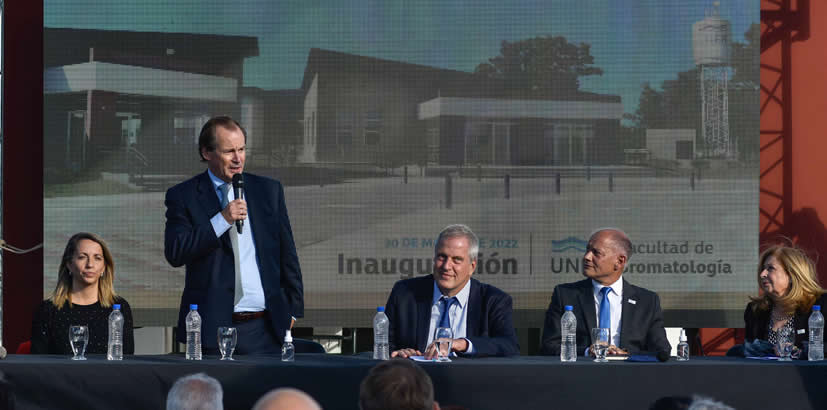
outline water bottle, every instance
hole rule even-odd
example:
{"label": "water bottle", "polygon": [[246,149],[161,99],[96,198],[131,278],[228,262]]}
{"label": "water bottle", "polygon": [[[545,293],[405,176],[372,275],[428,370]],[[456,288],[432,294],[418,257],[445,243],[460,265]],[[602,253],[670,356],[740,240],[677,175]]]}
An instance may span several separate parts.
{"label": "water bottle", "polygon": [[377,312],[373,320],[374,340],[374,347],[373,358],[377,360],[389,360],[389,342],[388,338],[389,332],[389,321],[384,312],[385,308],[381,306],[376,308]]}
{"label": "water bottle", "polygon": [[122,360],[123,356],[123,333],[124,317],[120,310],[121,306],[120,304],[113,304],[113,310],[108,317],[108,339],[107,360]]}
{"label": "water bottle", "polygon": [[680,334],[679,343],[677,347],[677,361],[685,361],[689,360],[689,343],[688,345],[685,329],[682,328]]}
{"label": "water bottle", "polygon": [[572,362],[576,361],[577,357],[576,335],[577,329],[577,322],[571,305],[565,305],[565,312],[561,319],[562,342],[561,347],[560,358],[562,362]]}
{"label": "water bottle", "polygon": [[190,311],[187,315],[185,320],[187,335],[187,339],[185,357],[188,360],[202,360],[201,339],[201,318],[197,311],[198,305],[196,304],[190,304]]}
{"label": "water bottle", "polygon": [[291,333],[291,330],[286,330],[283,346],[282,344],[282,353],[281,360],[284,362],[293,362],[295,357],[295,350]]}
{"label": "water bottle", "polygon": [[812,308],[812,313],[809,318],[808,323],[809,334],[808,353],[808,360],[813,361],[817,361],[824,360],[823,332],[824,328],[824,317],[820,311],[821,309],[820,305],[814,305]]}

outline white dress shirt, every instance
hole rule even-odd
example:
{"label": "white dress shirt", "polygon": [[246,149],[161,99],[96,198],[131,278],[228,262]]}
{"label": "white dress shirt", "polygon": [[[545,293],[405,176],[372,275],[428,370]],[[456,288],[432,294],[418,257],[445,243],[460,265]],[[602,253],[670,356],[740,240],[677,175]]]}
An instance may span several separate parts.
{"label": "white dress shirt", "polygon": [[[248,212],[243,231],[238,237],[239,255],[241,270],[241,281],[244,295],[234,307],[234,312],[253,312],[262,311],[266,308],[263,288],[261,281],[252,229],[251,216]],[[211,218],[211,223],[217,237],[221,236],[231,228],[234,228],[234,224],[229,224],[220,212]],[[225,182],[208,170],[208,173],[213,184],[220,203],[222,202],[222,193],[220,188]],[[235,199],[234,191],[230,188],[227,194],[228,203]]]}
{"label": "white dress shirt", "polygon": [[[469,280],[456,296],[458,302],[451,305],[448,313],[454,340],[462,338],[466,340],[468,344],[468,350],[462,353],[470,354],[474,354],[473,345],[467,338],[466,328],[468,303],[470,292],[471,281]],[[439,300],[444,296],[434,281],[434,286],[428,337],[426,346],[429,346],[433,341],[436,328],[441,316],[445,305]]]}
{"label": "white dress shirt", "polygon": [[[622,308],[623,280],[621,276],[617,281],[610,285],[611,291],[608,292],[608,296],[610,308],[610,335],[611,344],[620,348],[620,339]],[[596,324],[599,326],[599,317],[600,305],[602,297],[600,292],[604,285],[592,280],[596,316],[597,320]]]}

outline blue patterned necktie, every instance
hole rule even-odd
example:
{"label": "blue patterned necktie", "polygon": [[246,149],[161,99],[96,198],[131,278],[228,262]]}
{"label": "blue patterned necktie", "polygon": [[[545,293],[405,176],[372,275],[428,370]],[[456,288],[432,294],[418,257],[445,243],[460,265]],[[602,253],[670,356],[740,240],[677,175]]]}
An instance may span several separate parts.
{"label": "blue patterned necktie", "polygon": [[600,291],[602,297],[601,300],[599,310],[599,328],[611,328],[611,310],[608,295],[611,290],[611,287],[603,287]]}
{"label": "blue patterned necktie", "polygon": [[453,304],[458,303],[458,301],[456,297],[447,298],[442,296],[441,301],[444,307],[442,314],[440,318],[438,327],[442,327],[451,328],[450,317],[449,313],[450,309]]}
{"label": "blue patterned necktie", "polygon": [[228,206],[229,200],[228,195],[230,187],[230,183],[225,183],[221,185],[220,184],[219,189],[221,193],[221,203],[220,205],[222,210]]}

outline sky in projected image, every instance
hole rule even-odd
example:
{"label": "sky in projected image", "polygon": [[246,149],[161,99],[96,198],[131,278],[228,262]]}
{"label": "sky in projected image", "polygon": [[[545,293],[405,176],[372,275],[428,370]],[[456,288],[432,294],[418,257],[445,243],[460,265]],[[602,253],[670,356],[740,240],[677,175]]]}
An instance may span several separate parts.
{"label": "sky in projected image", "polygon": [[[603,76],[581,77],[581,90],[621,95],[625,113],[633,113],[637,107],[641,84],[648,82],[655,86],[692,67],[691,24],[704,18],[705,10],[712,7],[713,1],[686,2],[653,0],[629,1],[602,0],[568,1],[501,1],[497,0],[392,2],[384,1],[248,1],[238,2],[213,0],[193,1],[135,1],[45,0],[44,25],[50,27],[172,32],[255,36],[259,40],[260,57],[245,60],[245,85],[267,89],[299,89],[309,49],[318,48],[461,71],[473,71],[477,65],[497,55],[502,41],[515,41],[543,35],[563,35],[569,42],[590,44],[595,66],[604,69]],[[720,14],[732,24],[732,41],[742,42],[749,25],[759,21],[760,2],[749,0],[721,1]]]}

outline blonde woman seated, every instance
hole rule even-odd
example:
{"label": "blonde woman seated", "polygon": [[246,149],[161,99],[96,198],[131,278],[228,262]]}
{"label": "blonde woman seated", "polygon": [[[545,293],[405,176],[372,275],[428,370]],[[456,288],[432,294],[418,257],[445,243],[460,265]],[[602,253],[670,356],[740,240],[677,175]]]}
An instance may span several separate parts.
{"label": "blonde woman seated", "polygon": [[827,299],[826,292],[819,284],[813,262],[798,248],[777,245],[769,248],[760,255],[757,278],[760,291],[758,296],[752,298],[744,313],[745,329],[745,342],[753,342],[757,339],[763,340],[774,346],[781,332],[793,331],[795,335],[795,348],[802,353],[809,336],[808,321],[813,305],[820,305],[827,309]]}
{"label": "blonde woman seated", "polygon": [[67,243],[59,268],[56,288],[50,299],[43,301],[35,313],[32,327],[31,354],[72,354],[68,334],[70,325],[87,325],[89,330],[89,338],[86,353],[106,353],[108,338],[108,317],[112,310],[114,304],[120,304],[125,321],[123,331],[123,353],[134,354],[133,322],[131,310],[126,300],[116,295],[113,287],[114,277],[114,262],[106,244],[96,235],[89,233],[76,233]]}

